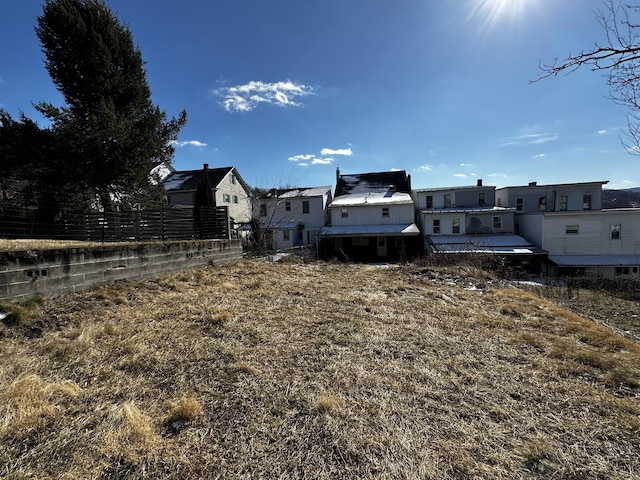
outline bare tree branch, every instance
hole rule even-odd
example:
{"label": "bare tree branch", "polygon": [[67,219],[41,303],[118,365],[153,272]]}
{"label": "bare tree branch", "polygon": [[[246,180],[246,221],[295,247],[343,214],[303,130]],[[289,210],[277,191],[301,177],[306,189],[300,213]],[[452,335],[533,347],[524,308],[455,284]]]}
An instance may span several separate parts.
{"label": "bare tree branch", "polygon": [[539,77],[529,82],[532,83],[564,73],[569,74],[583,67],[587,67],[594,71],[606,71],[607,83],[610,89],[610,98],[616,103],[627,107],[633,112],[627,115],[627,130],[624,134],[626,139],[620,141],[629,153],[640,154],[640,22],[633,18],[640,15],[640,6],[607,0],[602,9],[595,11],[596,19],[605,32],[606,43],[600,44],[596,42],[592,49],[568,56],[562,62],[555,57],[552,62],[547,64],[540,62],[538,66],[540,71]]}

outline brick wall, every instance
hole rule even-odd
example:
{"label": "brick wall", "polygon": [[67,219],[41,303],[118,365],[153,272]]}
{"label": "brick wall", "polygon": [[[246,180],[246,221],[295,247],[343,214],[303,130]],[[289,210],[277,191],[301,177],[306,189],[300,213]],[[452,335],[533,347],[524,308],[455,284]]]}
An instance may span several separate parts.
{"label": "brick wall", "polygon": [[134,280],[152,277],[169,272],[225,263],[242,258],[242,247],[239,240],[205,240],[195,241],[112,245],[99,247],[21,252],[0,252],[0,300],[26,298],[36,296],[54,297],[63,293],[79,291],[116,280]]}

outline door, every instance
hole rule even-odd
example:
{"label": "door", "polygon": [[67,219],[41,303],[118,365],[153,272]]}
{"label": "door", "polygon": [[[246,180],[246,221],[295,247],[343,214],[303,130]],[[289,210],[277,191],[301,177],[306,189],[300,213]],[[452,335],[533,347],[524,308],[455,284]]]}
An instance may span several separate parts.
{"label": "door", "polygon": [[378,237],[377,242],[377,254],[380,258],[381,257],[387,256],[387,244],[386,237]]}

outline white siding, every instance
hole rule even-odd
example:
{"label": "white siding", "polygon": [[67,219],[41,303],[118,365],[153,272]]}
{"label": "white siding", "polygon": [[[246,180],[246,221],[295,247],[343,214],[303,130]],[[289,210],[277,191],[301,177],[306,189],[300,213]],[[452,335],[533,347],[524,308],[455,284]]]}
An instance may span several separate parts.
{"label": "white siding", "polygon": [[[603,211],[571,215],[546,215],[544,229],[545,234],[542,247],[552,254],[606,254],[640,254],[640,210],[605,210]],[[610,224],[621,225],[620,239],[612,239],[610,233]],[[566,225],[578,225],[578,234],[566,234]]]}
{"label": "white siding", "polygon": [[[409,204],[369,205],[341,207],[330,207],[331,223],[333,226],[356,225],[409,224],[414,222],[415,215],[413,202]],[[342,208],[347,209],[348,217],[342,218]],[[383,214],[383,208],[388,208],[389,216],[384,218]]]}
{"label": "white siding", "polygon": [[[215,193],[216,203],[217,206],[227,206],[229,211],[229,215],[237,223],[241,223],[248,222],[251,217],[251,207],[248,193],[243,187],[237,176],[235,184],[232,183],[232,175],[236,174],[233,172],[229,172],[218,185]],[[229,196],[229,201],[225,203],[224,199],[225,194]],[[238,198],[238,203],[234,203],[234,195]]]}

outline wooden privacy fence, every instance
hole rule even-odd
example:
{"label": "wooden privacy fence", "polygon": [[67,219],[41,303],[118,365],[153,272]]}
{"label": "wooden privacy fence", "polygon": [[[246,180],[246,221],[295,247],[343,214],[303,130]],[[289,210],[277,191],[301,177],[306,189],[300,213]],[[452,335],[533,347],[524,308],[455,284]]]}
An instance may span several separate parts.
{"label": "wooden privacy fence", "polygon": [[111,212],[88,212],[66,211],[54,214],[43,209],[13,208],[0,208],[0,238],[16,239],[29,238],[64,239],[98,242],[119,242],[132,241],[206,239],[229,239],[231,234],[227,206],[202,208],[199,214],[200,221],[196,221],[193,208],[121,211]]}

